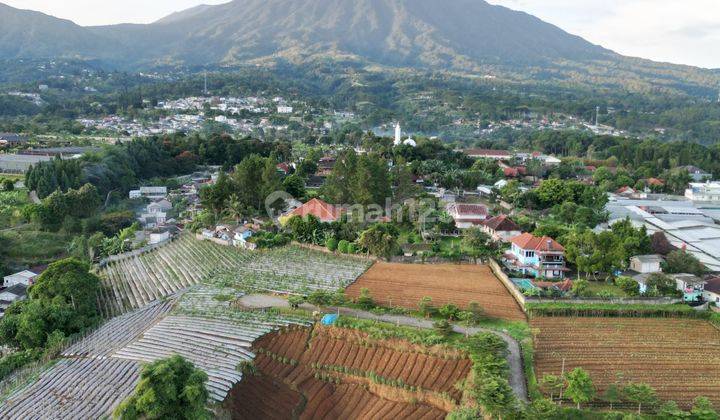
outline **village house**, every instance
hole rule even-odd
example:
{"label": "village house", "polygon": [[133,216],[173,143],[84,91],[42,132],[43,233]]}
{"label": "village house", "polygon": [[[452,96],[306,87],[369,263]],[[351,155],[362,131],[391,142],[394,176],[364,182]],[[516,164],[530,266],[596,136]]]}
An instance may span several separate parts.
{"label": "village house", "polygon": [[166,199],[161,199],[152,202],[146,206],[146,213],[159,213],[166,212],[172,209],[172,203]]}
{"label": "village house", "polygon": [[716,304],[716,306],[720,306],[720,276],[708,278],[704,287],[703,296],[704,300],[708,302],[712,302]]}
{"label": "village house", "polygon": [[505,150],[478,149],[477,149],[468,149],[463,152],[469,157],[477,159],[507,160],[513,157],[509,151]]}
{"label": "village house", "polygon": [[27,143],[28,139],[27,138],[16,133],[0,133],[0,146],[7,146],[12,147],[20,145]]}
{"label": "village house", "polygon": [[686,170],[694,182],[703,182],[709,180],[713,178],[712,174],[697,167],[692,165],[684,166],[677,168],[681,170]]}
{"label": "village house", "polygon": [[22,284],[26,286],[30,286],[34,284],[34,282],[39,275],[29,270],[25,270],[20,272],[3,277],[3,287],[9,287],[13,286],[17,284]]}
{"label": "village house", "polygon": [[677,289],[678,290],[683,292],[685,301],[695,301],[702,297],[706,282],[705,280],[692,274],[684,273],[679,274],[671,274],[670,276],[675,280]]}
{"label": "village house", "polygon": [[148,186],[144,187],[141,187],[137,190],[131,190],[129,193],[129,198],[132,199],[143,198],[147,198],[153,200],[162,199],[167,196],[167,187],[163,186]]}
{"label": "village house", "polygon": [[685,192],[685,197],[693,201],[704,202],[716,202],[720,201],[720,182],[708,182],[702,183],[690,183],[688,188]]}
{"label": "village house", "polygon": [[552,238],[545,236],[541,237],[537,237],[529,233],[524,233],[510,239],[511,249],[505,256],[506,261],[513,269],[522,273],[531,275],[537,278],[559,279],[563,279],[567,270],[565,266],[564,253],[564,248]]}
{"label": "village house", "polygon": [[27,290],[28,286],[22,283],[18,283],[6,288],[0,292],[0,316],[4,315],[4,313],[11,304],[17,301],[26,299],[27,295]]}
{"label": "village house", "polygon": [[446,208],[446,212],[454,219],[456,227],[459,229],[467,229],[472,227],[481,225],[488,217],[488,210],[486,206],[482,204],[459,203],[455,202],[447,204]]}
{"label": "village house", "polygon": [[639,255],[631,257],[630,262],[629,269],[636,272],[641,274],[652,273],[656,273],[661,272],[661,264],[663,261],[663,257],[656,254],[650,255]]}
{"label": "village house", "polygon": [[508,242],[510,238],[515,237],[521,234],[521,228],[506,215],[502,214],[486,220],[481,226],[482,230],[493,238],[493,240],[503,242]]}
{"label": "village house", "polygon": [[332,156],[324,156],[319,160],[317,164],[318,168],[316,175],[323,177],[329,176],[331,174],[336,161],[336,158]]}
{"label": "village house", "polygon": [[310,215],[314,216],[324,223],[334,222],[340,219],[344,211],[339,207],[330,204],[318,198],[313,198],[313,199],[300,206],[280,217],[281,224],[285,223],[294,216],[304,217]]}

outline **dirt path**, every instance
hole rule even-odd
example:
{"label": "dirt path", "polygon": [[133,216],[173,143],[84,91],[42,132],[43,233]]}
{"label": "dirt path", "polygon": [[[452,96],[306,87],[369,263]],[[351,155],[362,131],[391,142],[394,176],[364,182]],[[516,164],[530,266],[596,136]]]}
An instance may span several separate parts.
{"label": "dirt path", "polygon": [[[519,343],[512,337],[504,332],[478,327],[464,327],[453,323],[453,331],[470,335],[482,332],[492,333],[503,339],[508,344],[508,361],[510,373],[509,383],[517,397],[523,401],[527,402],[527,389],[522,359],[522,353]],[[398,325],[427,329],[433,329],[433,321],[402,315],[377,315],[370,312],[357,309],[341,307],[325,308],[324,312],[338,312],[342,315],[391,323]],[[288,302],[283,298],[267,295],[247,295],[240,298],[240,303],[244,306],[251,308],[284,307],[289,307]],[[305,303],[300,308],[312,311],[321,311],[318,307]]]}

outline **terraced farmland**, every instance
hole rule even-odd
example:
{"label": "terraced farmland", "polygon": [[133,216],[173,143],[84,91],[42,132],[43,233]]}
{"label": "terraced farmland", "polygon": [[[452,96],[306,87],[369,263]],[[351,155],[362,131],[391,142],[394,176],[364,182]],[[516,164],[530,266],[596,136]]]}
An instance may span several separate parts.
{"label": "terraced farmland", "polygon": [[348,257],[340,257],[293,246],[266,251],[251,252],[196,239],[190,235],[184,235],[169,244],[154,249],[139,256],[133,255],[110,263],[100,271],[104,286],[98,299],[99,308],[106,317],[115,316],[137,308],[202,282],[212,283],[246,292],[253,291],[268,291],[286,293],[309,293],[315,290],[334,290],[345,287],[363,273],[369,265],[366,261]]}
{"label": "terraced farmland", "polygon": [[209,377],[207,386],[212,398],[218,401],[222,401],[235,383],[239,382],[243,375],[236,368],[241,362],[252,360],[256,355],[249,349],[256,339],[292,322],[283,318],[270,316],[260,313],[247,313],[243,320],[236,319],[208,318],[173,315],[167,317],[150,328],[137,340],[114,353],[113,357],[144,362],[152,362],[178,353],[207,373]]}
{"label": "terraced farmland", "polygon": [[96,330],[81,340],[68,347],[62,354],[65,357],[92,356],[108,356],[133,341],[148,328],[168,314],[175,303],[175,298],[164,301],[157,301],[145,307],[111,319]]}
{"label": "terraced farmland", "polygon": [[716,407],[720,405],[720,331],[707,322],[700,320],[656,318],[589,318],[541,317],[532,319],[531,326],[537,333],[535,339],[535,365],[538,378],[546,374],[560,375],[564,359],[566,371],[580,366],[589,372],[600,392],[604,391],[608,385],[617,381],[644,382],[654,387],[661,399],[675,401],[685,408],[689,407],[696,396],[705,396],[711,399]]}
{"label": "terraced farmland", "polygon": [[130,310],[142,307],[153,301],[166,297],[209,278],[216,273],[240,270],[250,257],[249,253],[237,249],[195,239],[189,235],[184,235],[169,244],[140,255],[121,259],[110,263],[99,272],[103,279],[104,287],[99,298],[99,305],[104,315],[108,317],[118,315]]}
{"label": "terraced farmland", "polygon": [[37,381],[8,399],[0,408],[0,418],[7,419],[90,419],[101,418],[107,415],[131,393],[139,379],[141,365],[134,361],[111,358],[103,359],[63,359],[42,374]]}
{"label": "terraced farmland", "polygon": [[492,317],[513,320],[526,320],[525,315],[518,304],[503,285],[494,275],[488,266],[480,265],[434,264],[401,264],[378,262],[347,289],[348,297],[357,298],[363,288],[368,288],[373,299],[384,306],[398,306],[410,309],[417,309],[422,298],[428,296],[432,298],[433,305],[438,306],[451,303],[464,308],[472,301],[479,303],[485,310],[486,314]]}
{"label": "terraced farmland", "polygon": [[[373,340],[363,333],[330,327],[315,326],[312,332],[306,328],[298,328],[266,335],[252,346],[257,355],[255,365],[259,375],[242,382],[232,391],[226,405],[234,414],[234,418],[264,418],[266,413],[273,413],[269,418],[289,418],[298,412],[301,419],[325,418],[410,418],[443,419],[461,398],[456,384],[466,378],[471,368],[471,362],[458,352],[439,353],[429,349],[421,350],[402,340]],[[300,406],[300,401],[306,401],[305,407]]]}
{"label": "terraced farmland", "polygon": [[344,288],[354,281],[368,269],[370,262],[350,257],[337,256],[294,246],[256,253],[239,276],[238,281],[243,288],[276,292],[310,293],[317,290],[335,291],[340,288]]}

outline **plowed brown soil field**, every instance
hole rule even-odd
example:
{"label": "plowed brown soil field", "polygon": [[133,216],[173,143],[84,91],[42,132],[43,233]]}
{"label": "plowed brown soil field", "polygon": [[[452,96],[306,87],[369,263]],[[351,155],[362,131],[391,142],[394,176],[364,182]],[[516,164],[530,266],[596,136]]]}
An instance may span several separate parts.
{"label": "plowed brown soil field", "polygon": [[[297,329],[268,334],[254,343],[256,376],[248,375],[233,389],[225,405],[236,419],[291,418],[298,413],[300,419],[375,419],[384,418],[411,419],[444,419],[451,406],[460,401],[461,393],[454,385],[467,377],[472,363],[461,354],[424,348],[399,340],[371,340],[366,334],[329,327],[315,326],[313,332],[308,328]],[[384,378],[416,387],[417,391],[377,384],[369,380],[363,372],[372,372]],[[409,401],[412,396],[420,396],[419,401]]]}
{"label": "plowed brown soil field", "polygon": [[536,373],[539,380],[546,374],[560,375],[565,360],[565,372],[579,366],[589,372],[600,394],[612,383],[646,383],[654,387],[662,400],[673,400],[686,409],[696,396],[705,396],[711,399],[716,407],[720,407],[720,332],[707,321],[686,319],[650,318],[592,318],[540,317],[532,319],[531,327],[536,333],[534,346]]}
{"label": "plowed brown soil field", "polygon": [[494,275],[489,267],[484,265],[456,264],[403,264],[378,262],[345,290],[350,298],[357,298],[363,288],[369,289],[372,298],[383,306],[398,306],[410,309],[418,309],[418,305],[424,296],[432,297],[433,305],[438,307],[448,303],[454,304],[464,308],[474,300],[484,308],[487,315],[492,317],[510,320],[525,320],[525,314],[506,288]]}

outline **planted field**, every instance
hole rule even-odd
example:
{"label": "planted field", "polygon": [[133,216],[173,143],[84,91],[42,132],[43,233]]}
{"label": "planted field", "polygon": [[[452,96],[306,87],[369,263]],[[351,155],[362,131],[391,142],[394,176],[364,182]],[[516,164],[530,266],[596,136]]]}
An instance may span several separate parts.
{"label": "planted field", "polygon": [[705,396],[711,399],[716,407],[720,405],[720,331],[707,322],[699,320],[668,318],[591,318],[539,317],[531,320],[531,327],[535,332],[535,365],[538,379],[547,374],[560,375],[564,359],[566,371],[580,366],[589,372],[600,393],[611,383],[644,382],[655,388],[660,398],[664,400],[673,400],[685,408],[689,407],[696,396]]}
{"label": "planted field", "polygon": [[62,355],[66,357],[91,356],[108,356],[131,342],[170,312],[175,302],[173,299],[166,301],[157,301],[145,307],[111,319],[93,332],[64,350]]}
{"label": "planted field", "polygon": [[253,290],[286,293],[296,293],[309,294],[316,290],[333,291],[346,287],[367,270],[370,262],[350,257],[338,256],[294,246],[287,247],[253,253],[253,257],[244,268],[234,279],[238,287],[247,291]]}
{"label": "planted field", "polygon": [[90,419],[103,418],[110,414],[114,408],[132,392],[139,378],[140,364],[134,361],[109,358],[107,359],[62,359],[54,366],[40,375],[39,379],[7,400],[0,408],[0,418],[7,419]]}
{"label": "planted field", "polygon": [[256,339],[279,328],[290,323],[282,318],[277,318],[259,313],[248,313],[244,319],[212,319],[199,317],[177,316],[168,316],[150,328],[137,340],[114,353],[113,357],[144,362],[152,362],[178,353],[207,373],[209,378],[207,387],[213,400],[222,401],[235,383],[240,381],[243,374],[236,369],[241,362],[250,361],[256,356],[249,348]]}
{"label": "planted field", "polygon": [[[260,393],[243,380],[233,391],[225,406],[234,412],[234,418],[247,418],[248,412],[258,415],[268,409],[265,399],[278,401],[276,416],[289,419],[299,412],[300,419],[325,418],[443,418],[460,401],[461,393],[457,387],[469,374],[472,363],[457,351],[434,349],[414,345],[402,340],[375,340],[360,332],[337,328],[316,326],[312,332],[307,328],[296,328],[267,335],[254,343],[253,349],[257,354],[254,366],[258,374],[249,380],[276,396]],[[303,407],[295,402],[305,399],[306,403]]]}
{"label": "planted field", "polygon": [[432,298],[433,305],[438,307],[450,303],[465,308],[472,301],[479,303],[484,309],[487,316],[511,320],[524,320],[525,316],[518,304],[503,285],[494,275],[488,266],[480,265],[434,264],[409,264],[377,263],[346,290],[349,297],[357,298],[363,288],[367,288],[375,301],[384,306],[398,306],[410,309],[417,309],[422,298],[427,296]]}
{"label": "planted field", "polygon": [[233,248],[197,240],[189,235],[184,235],[167,245],[159,247],[140,255],[134,255],[111,262],[99,271],[105,285],[100,296],[100,308],[106,316],[119,315],[129,310],[142,307],[151,302],[173,294],[181,290],[207,279],[220,272],[239,270],[249,258],[249,254]]}
{"label": "planted field", "polygon": [[139,255],[130,254],[125,258],[110,262],[100,270],[104,286],[99,298],[99,305],[104,315],[108,317],[121,314],[129,310],[142,307],[152,302],[202,282],[209,282],[225,288],[234,288],[240,291],[268,291],[286,293],[309,293],[315,290],[325,290],[334,291],[351,283],[367,269],[368,263],[354,258],[340,257],[292,246],[273,250],[251,252],[196,239],[190,235],[185,235],[168,244]]}

